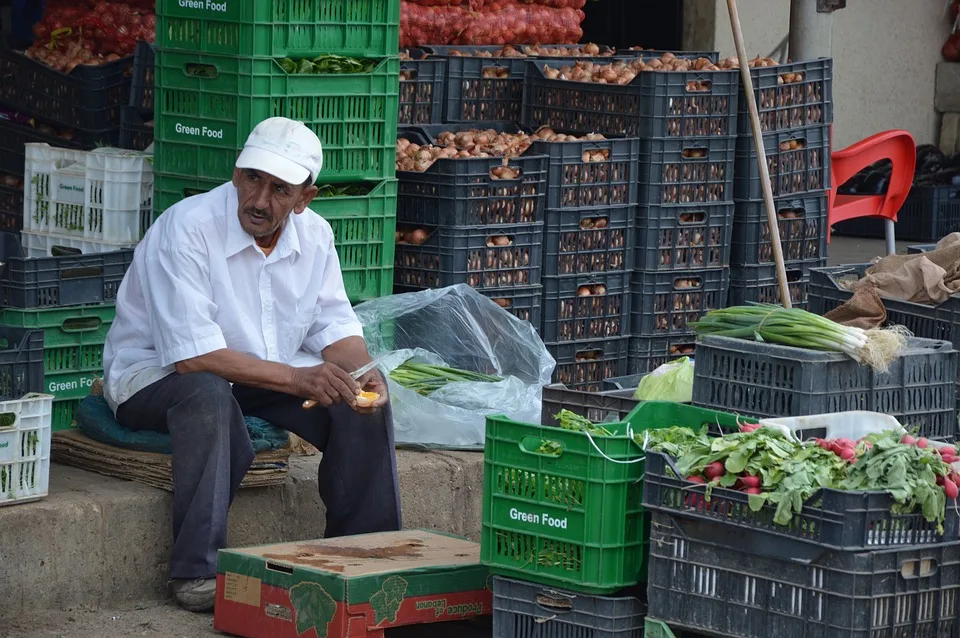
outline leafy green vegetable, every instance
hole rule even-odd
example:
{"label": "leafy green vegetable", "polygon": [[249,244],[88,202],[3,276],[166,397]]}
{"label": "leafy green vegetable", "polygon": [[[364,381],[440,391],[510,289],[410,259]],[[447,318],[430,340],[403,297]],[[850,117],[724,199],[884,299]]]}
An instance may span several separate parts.
{"label": "leafy green vegetable", "polygon": [[896,513],[913,513],[919,508],[926,520],[938,523],[937,532],[943,534],[943,522],[945,518],[946,497],[942,488],[937,485],[937,476],[947,476],[951,468],[930,450],[900,443],[900,435],[894,432],[886,432],[866,437],[872,445],[848,471],[848,476],[838,484],[839,489],[857,491],[888,491],[897,503]]}
{"label": "leafy green vegetable", "polygon": [[560,409],[562,410],[553,417],[559,421],[560,427],[566,430],[584,432],[588,433],[593,436],[614,436],[611,432],[605,428],[595,424],[584,417],[566,409]]}
{"label": "leafy green vegetable", "polygon": [[318,636],[326,636],[329,624],[333,620],[336,610],[336,603],[320,584],[308,582],[302,582],[290,588],[290,599],[295,612],[295,617],[297,634],[300,635],[313,628]]}
{"label": "leafy green vegetable", "polygon": [[319,186],[317,197],[332,197],[355,196],[361,196],[369,194],[371,187],[365,184],[352,184],[342,185],[327,184]]}
{"label": "leafy green vegetable", "polygon": [[540,446],[536,449],[536,453],[548,456],[560,456],[562,452],[562,447],[557,441],[541,440]]}
{"label": "leafy green vegetable", "polygon": [[361,59],[331,54],[325,54],[311,59],[305,58],[297,60],[288,57],[278,60],[278,64],[285,73],[292,74],[356,74],[373,72],[377,64],[377,60],[367,59]]}

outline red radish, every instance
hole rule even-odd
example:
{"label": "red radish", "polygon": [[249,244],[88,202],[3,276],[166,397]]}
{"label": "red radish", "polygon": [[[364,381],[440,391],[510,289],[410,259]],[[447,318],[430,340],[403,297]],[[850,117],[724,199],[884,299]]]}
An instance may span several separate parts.
{"label": "red radish", "polygon": [[744,490],[745,494],[750,494],[757,495],[762,494],[762,490],[758,487],[749,487]]}
{"label": "red radish", "polygon": [[838,445],[843,448],[854,448],[854,442],[847,438],[841,438],[836,441]]}
{"label": "red radish", "polygon": [[850,460],[854,459],[856,455],[853,449],[849,448],[843,448],[839,454],[840,458],[846,460]]}
{"label": "red radish", "polygon": [[916,439],[913,436],[909,435],[904,435],[901,439],[900,443],[907,445],[913,445],[916,443]]}
{"label": "red radish", "polygon": [[751,475],[746,475],[748,476],[743,476],[740,481],[746,489],[752,488],[759,488],[761,484],[761,479],[759,476]]}
{"label": "red radish", "polygon": [[703,474],[707,477],[706,478],[712,481],[721,478],[726,472],[726,470],[723,463],[719,461],[714,462],[709,464],[705,467]]}
{"label": "red radish", "polygon": [[922,437],[916,440],[916,445],[918,448],[925,449],[928,447],[929,443],[927,439]]}
{"label": "red radish", "polygon": [[949,479],[958,485],[960,485],[960,474],[959,474],[955,472],[951,472],[948,476]]}
{"label": "red radish", "polygon": [[699,484],[705,484],[708,482],[702,476],[696,475],[691,475],[685,479],[689,482]]}
{"label": "red radish", "polygon": [[824,439],[820,439],[818,442],[819,447],[820,447],[825,450],[831,451],[832,449],[832,444],[828,441]]}
{"label": "red radish", "polygon": [[948,478],[944,480],[943,486],[945,494],[948,499],[955,499],[958,497],[958,493],[960,493],[960,488],[958,488],[957,484]]}
{"label": "red radish", "polygon": [[943,486],[945,481],[945,477],[943,476],[938,475],[936,478],[936,484],[939,486]]}

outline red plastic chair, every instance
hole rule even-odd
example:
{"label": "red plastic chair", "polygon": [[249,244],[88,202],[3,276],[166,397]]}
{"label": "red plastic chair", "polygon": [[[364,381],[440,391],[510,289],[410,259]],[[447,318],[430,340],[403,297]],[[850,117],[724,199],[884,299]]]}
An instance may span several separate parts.
{"label": "red plastic chair", "polygon": [[[831,186],[828,207],[828,228],[827,241],[830,242],[832,224],[859,217],[881,217],[885,219],[885,231],[888,255],[896,253],[894,224],[912,186],[916,162],[916,144],[911,134],[903,130],[891,130],[869,137],[842,150],[831,153]],[[883,159],[890,159],[893,165],[887,191],[884,195],[837,195],[838,188],[864,168]]]}

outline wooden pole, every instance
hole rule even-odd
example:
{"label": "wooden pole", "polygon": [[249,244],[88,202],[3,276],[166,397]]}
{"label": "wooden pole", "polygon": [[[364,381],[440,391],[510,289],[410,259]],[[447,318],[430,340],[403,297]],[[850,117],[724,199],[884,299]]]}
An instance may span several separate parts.
{"label": "wooden pole", "polygon": [[744,87],[750,115],[754,142],[761,178],[761,184],[767,215],[782,303],[785,308],[792,307],[785,269],[776,210],[774,203],[758,110],[748,63],[737,7],[736,0],[727,0],[728,9]]}

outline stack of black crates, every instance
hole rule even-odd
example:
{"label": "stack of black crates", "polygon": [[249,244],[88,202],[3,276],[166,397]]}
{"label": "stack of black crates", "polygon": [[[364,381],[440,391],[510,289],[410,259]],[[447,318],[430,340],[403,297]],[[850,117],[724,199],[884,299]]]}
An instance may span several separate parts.
{"label": "stack of black crates", "polygon": [[[738,88],[736,71],[642,72],[628,85],[619,86],[548,79],[541,64],[526,66],[522,121],[527,127],[550,126],[556,130],[596,132],[611,138],[625,136],[638,139],[637,206],[623,211],[610,209],[611,221],[628,212],[625,273],[606,271],[601,280],[579,282],[573,289],[562,274],[558,280],[576,294],[574,309],[588,308],[606,313],[584,324],[602,329],[594,343],[575,343],[573,347],[557,347],[545,320],[543,340],[550,344],[558,365],[554,380],[571,389],[597,391],[605,379],[647,372],[668,361],[693,352],[694,337],[692,323],[708,309],[723,307],[726,300],[733,205],[733,180]],[[608,297],[616,291],[622,292],[618,309],[619,331],[613,332],[612,305],[594,303],[591,286],[600,284]],[[545,279],[545,317],[552,318],[549,300],[554,284]],[[575,357],[573,378],[565,372],[571,356]],[[546,251],[550,253],[550,215],[548,211]],[[563,328],[562,298],[557,313],[559,328]],[[661,56],[661,52],[647,51],[643,55],[647,60]],[[582,321],[573,323],[572,329],[581,328]],[[564,219],[565,226],[578,219]],[[700,57],[702,53],[678,54]]]}
{"label": "stack of black crates", "polygon": [[[827,253],[826,239],[830,172],[830,144],[833,115],[832,88],[832,59],[825,59],[752,69],[751,74],[759,115],[792,306],[806,308],[810,269],[826,265]],[[729,306],[751,302],[781,303],[774,257],[755,146],[746,99],[741,88],[737,138],[734,194],[736,202],[732,248]]]}

